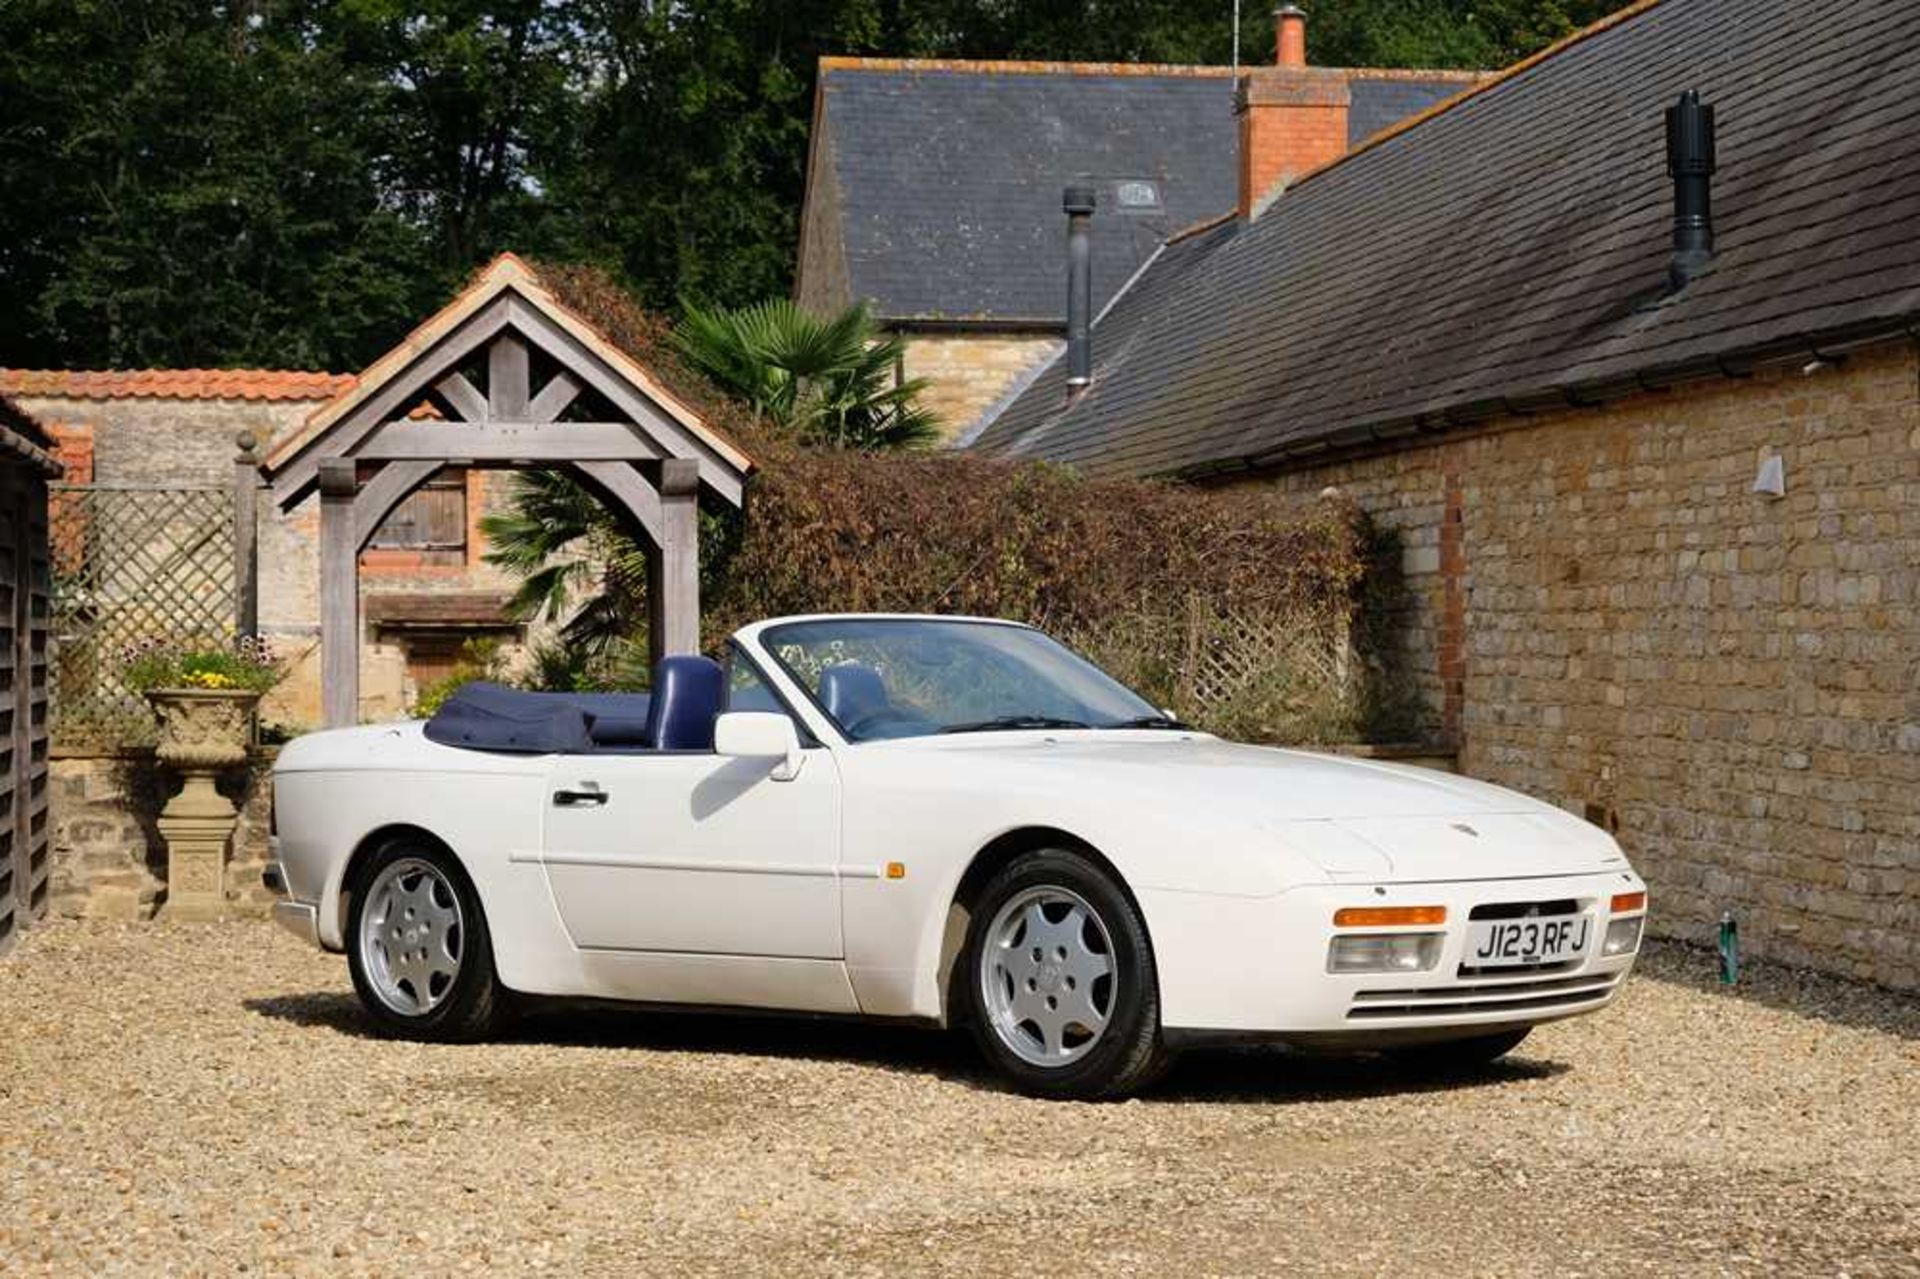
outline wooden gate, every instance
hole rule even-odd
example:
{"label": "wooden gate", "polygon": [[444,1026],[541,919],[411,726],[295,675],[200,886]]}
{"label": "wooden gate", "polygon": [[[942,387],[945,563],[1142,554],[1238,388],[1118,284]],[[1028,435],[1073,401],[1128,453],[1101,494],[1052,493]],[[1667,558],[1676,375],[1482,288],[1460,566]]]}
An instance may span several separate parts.
{"label": "wooden gate", "polygon": [[[0,451],[0,952],[9,948],[20,930],[46,911],[49,872],[48,635],[50,600],[46,481],[43,465],[36,465],[29,445]],[[16,439],[6,421],[0,420],[0,444]]]}

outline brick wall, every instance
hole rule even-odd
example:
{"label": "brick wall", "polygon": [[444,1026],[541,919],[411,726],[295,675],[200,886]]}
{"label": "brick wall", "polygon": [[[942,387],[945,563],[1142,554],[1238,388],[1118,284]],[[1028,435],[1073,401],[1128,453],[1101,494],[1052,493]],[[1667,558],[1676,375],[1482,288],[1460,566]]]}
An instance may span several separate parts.
{"label": "brick wall", "polygon": [[1257,69],[1244,77],[1239,91],[1240,157],[1239,214],[1246,218],[1269,198],[1276,188],[1343,155],[1348,145],[1350,89],[1344,70],[1290,66]]}
{"label": "brick wall", "polygon": [[[1756,953],[1907,988],[1920,987],[1920,356],[1912,343],[1859,352],[1837,367],[1790,368],[1510,423],[1472,435],[1263,479],[1307,501],[1334,484],[1397,535],[1396,590],[1384,607],[1392,661],[1411,676],[1423,729],[1457,738],[1463,771],[1528,792],[1611,826],[1652,885],[1660,930],[1704,940],[1724,908],[1739,917],[1745,943]],[[1751,492],[1761,459],[1777,454],[1785,461],[1785,497]]]}
{"label": "brick wall", "polygon": [[1044,333],[958,333],[950,334],[912,334],[908,339],[903,371],[909,378],[926,378],[929,384],[921,402],[940,418],[944,438],[950,442],[963,434],[984,410],[1001,398],[1021,375],[1052,357],[1064,344],[1058,336]]}

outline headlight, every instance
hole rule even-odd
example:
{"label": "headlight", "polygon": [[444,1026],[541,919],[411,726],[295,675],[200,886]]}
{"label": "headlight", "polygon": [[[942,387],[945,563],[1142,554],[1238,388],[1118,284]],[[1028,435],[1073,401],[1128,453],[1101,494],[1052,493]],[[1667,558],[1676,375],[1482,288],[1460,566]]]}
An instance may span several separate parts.
{"label": "headlight", "polygon": [[1431,969],[1438,963],[1444,933],[1397,933],[1393,934],[1354,934],[1334,937],[1330,945],[1328,967],[1330,973],[1387,972],[1416,972]]}
{"label": "headlight", "polygon": [[1641,937],[1644,915],[1636,915],[1626,918],[1614,919],[1609,923],[1603,942],[1602,956],[1613,956],[1634,952],[1637,948]]}

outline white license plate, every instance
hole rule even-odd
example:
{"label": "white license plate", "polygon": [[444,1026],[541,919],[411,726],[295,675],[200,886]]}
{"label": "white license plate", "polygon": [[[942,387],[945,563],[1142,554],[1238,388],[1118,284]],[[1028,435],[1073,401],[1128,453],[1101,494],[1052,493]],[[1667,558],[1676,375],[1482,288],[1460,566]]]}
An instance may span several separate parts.
{"label": "white license plate", "polygon": [[1482,968],[1563,962],[1580,957],[1586,950],[1590,939],[1591,920],[1588,915],[1547,918],[1532,918],[1470,922],[1463,962],[1466,967]]}

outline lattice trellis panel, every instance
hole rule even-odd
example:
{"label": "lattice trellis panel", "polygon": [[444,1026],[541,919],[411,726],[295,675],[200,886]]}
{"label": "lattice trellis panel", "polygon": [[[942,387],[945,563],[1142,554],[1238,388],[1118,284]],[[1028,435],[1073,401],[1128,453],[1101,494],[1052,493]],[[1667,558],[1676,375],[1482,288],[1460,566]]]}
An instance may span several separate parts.
{"label": "lattice trellis panel", "polygon": [[1189,648],[1182,668],[1188,694],[1198,705],[1211,706],[1243,695],[1249,688],[1283,670],[1297,673],[1297,677],[1320,685],[1342,686],[1348,678],[1350,659],[1345,626],[1292,616],[1251,616],[1205,613],[1189,617]]}
{"label": "lattice trellis panel", "polygon": [[1350,617],[1342,610],[1235,611],[1219,609],[1202,597],[1192,597],[1168,609],[1122,611],[1099,625],[1065,635],[1068,642],[1148,698],[1159,700],[1202,728],[1243,740],[1291,743],[1338,740],[1354,732],[1359,705],[1349,633]]}
{"label": "lattice trellis panel", "polygon": [[124,650],[129,644],[153,636],[180,642],[225,642],[233,633],[236,615],[231,495],[225,489],[55,486],[50,493],[51,544],[54,580],[54,627],[53,734],[60,744],[126,744],[152,741],[154,727],[146,704],[119,681]]}

